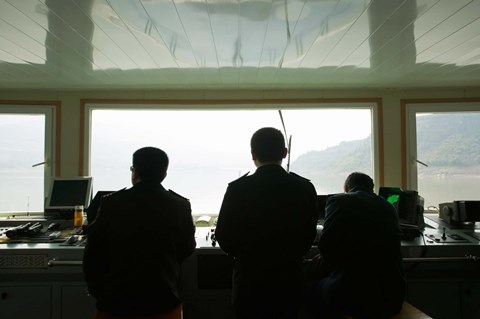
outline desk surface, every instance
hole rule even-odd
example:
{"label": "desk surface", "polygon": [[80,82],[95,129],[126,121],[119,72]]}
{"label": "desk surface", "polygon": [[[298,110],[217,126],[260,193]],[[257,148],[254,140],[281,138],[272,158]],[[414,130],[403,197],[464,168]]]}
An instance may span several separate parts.
{"label": "desk surface", "polygon": [[[480,232],[479,225],[472,225],[461,227],[453,227],[444,223],[435,216],[431,216],[425,215],[426,228],[423,231],[423,235],[417,236],[410,240],[406,240],[402,241],[402,248],[405,252],[407,256],[411,255],[410,251],[415,248],[427,247],[431,248],[435,251],[440,251],[438,247],[442,247],[447,252],[452,252],[453,248],[466,247],[464,249],[475,248],[475,251],[480,251]],[[7,228],[0,223],[0,250],[23,249],[60,249],[83,248],[84,244],[81,240],[73,244],[68,244],[63,241],[75,232],[70,227],[62,231],[62,237],[56,241],[49,241],[47,236],[42,240],[14,239],[16,240],[9,239],[6,235],[1,233]],[[207,249],[220,250],[218,244],[214,243],[211,236],[214,231],[214,227],[196,227],[196,235],[197,249]],[[321,225],[318,230],[321,231]]]}

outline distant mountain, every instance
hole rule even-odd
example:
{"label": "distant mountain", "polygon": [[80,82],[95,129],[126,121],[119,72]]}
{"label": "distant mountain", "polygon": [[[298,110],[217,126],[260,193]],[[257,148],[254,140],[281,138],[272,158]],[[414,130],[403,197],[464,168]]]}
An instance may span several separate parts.
{"label": "distant mountain", "polygon": [[371,173],[372,170],[370,166],[371,161],[371,140],[369,136],[365,139],[339,143],[339,145],[328,148],[322,151],[311,151],[302,155],[295,161],[291,165],[291,170],[305,175],[310,176],[316,172],[322,171],[326,173],[335,175],[348,173],[354,171],[360,171],[368,173]]}
{"label": "distant mountain", "polygon": [[[418,151],[417,158],[428,165],[431,173],[437,173],[448,167],[448,171],[459,173],[468,169],[468,173],[476,172],[480,173],[480,115],[476,115],[462,113],[460,114],[430,114],[417,117],[417,147]],[[366,139],[344,142],[321,151],[312,151],[302,155],[291,164],[291,170],[308,176],[323,175],[344,175],[354,171],[360,171],[371,175],[371,137],[364,138]]]}
{"label": "distant mountain", "polygon": [[461,113],[463,114],[439,114],[419,116],[417,119],[417,147],[418,151],[417,158],[430,166],[439,166],[458,167],[460,168],[480,166],[480,115],[475,113],[469,114]]}

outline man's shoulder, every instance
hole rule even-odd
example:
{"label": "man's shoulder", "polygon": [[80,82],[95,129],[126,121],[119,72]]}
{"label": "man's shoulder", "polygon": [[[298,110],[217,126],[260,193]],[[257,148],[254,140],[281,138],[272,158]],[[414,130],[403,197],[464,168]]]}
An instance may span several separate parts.
{"label": "man's shoulder", "polygon": [[108,210],[115,210],[119,207],[126,205],[124,204],[130,201],[129,189],[128,188],[124,188],[122,189],[121,189],[105,195],[101,197],[101,201],[99,202],[99,206],[101,207],[103,211]]}
{"label": "man's shoulder", "polygon": [[227,185],[232,186],[240,185],[246,182],[250,179],[251,175],[248,174],[251,172],[247,172],[247,173],[236,179],[232,181]]}
{"label": "man's shoulder", "polygon": [[348,200],[349,196],[348,198],[349,194],[347,193],[332,193],[334,194],[329,194],[326,200],[326,204],[337,201]]}
{"label": "man's shoulder", "polygon": [[127,194],[128,190],[126,187],[119,190],[112,192],[101,197],[103,202],[104,201],[114,200],[123,196]]}
{"label": "man's shoulder", "polygon": [[178,207],[190,208],[191,207],[190,200],[187,198],[181,195],[170,189],[167,192],[169,199],[172,203],[173,204]]}
{"label": "man's shoulder", "polygon": [[361,202],[363,205],[368,205],[372,207],[381,207],[386,205],[394,207],[385,200],[374,193],[369,193],[361,191],[354,191],[356,192],[341,193],[330,196],[327,201],[330,202],[344,203],[346,205],[356,205]]}
{"label": "man's shoulder", "polygon": [[171,197],[176,199],[180,201],[190,202],[189,201],[189,199],[181,195],[170,189],[169,188],[168,193]]}
{"label": "man's shoulder", "polygon": [[289,171],[290,177],[291,175],[294,179],[305,182],[311,182],[310,179],[307,178],[297,174],[298,173],[290,172]]}
{"label": "man's shoulder", "polygon": [[303,176],[297,174],[293,172],[289,172],[290,179],[294,181],[293,183],[298,186],[316,193],[315,187],[314,186],[310,179],[307,178]]}

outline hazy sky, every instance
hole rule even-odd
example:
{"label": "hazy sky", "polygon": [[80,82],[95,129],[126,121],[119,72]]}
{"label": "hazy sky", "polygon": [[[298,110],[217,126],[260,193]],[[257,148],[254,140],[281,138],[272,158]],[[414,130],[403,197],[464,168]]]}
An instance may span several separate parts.
{"label": "hazy sky", "polygon": [[[113,134],[117,140],[121,140],[124,147],[128,145],[137,144],[140,140],[144,145],[151,144],[162,148],[170,154],[178,154],[179,158],[193,153],[198,161],[207,161],[237,158],[249,157],[249,143],[251,135],[259,128],[267,126],[273,126],[283,131],[282,125],[278,110],[208,111],[150,111],[95,110],[93,117],[94,135],[100,136]],[[343,141],[363,139],[371,134],[371,114],[368,109],[328,110],[320,110],[283,110],[282,112],[288,137],[292,134],[292,160],[305,153],[312,150],[322,150],[328,147],[336,145]]]}
{"label": "hazy sky", "polygon": [[[131,164],[131,155],[137,149],[144,146],[156,146],[166,151],[170,159],[168,174],[163,185],[191,199],[193,213],[218,213],[225,189],[229,182],[248,172],[253,173],[255,169],[250,154],[250,138],[255,131],[262,127],[271,126],[284,131],[278,110],[244,110],[186,111],[146,110],[141,111],[121,110],[94,110],[92,116],[92,172],[95,190],[113,190],[130,185],[128,168]],[[308,151],[319,150],[347,141],[362,139],[371,134],[371,113],[369,109],[323,110],[296,110],[282,111],[288,137],[292,134],[292,147],[291,162]]]}

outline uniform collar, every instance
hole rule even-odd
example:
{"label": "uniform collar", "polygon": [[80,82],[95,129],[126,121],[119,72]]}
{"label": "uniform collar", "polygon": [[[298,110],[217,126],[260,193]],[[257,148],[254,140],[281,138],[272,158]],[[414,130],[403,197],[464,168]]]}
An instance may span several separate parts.
{"label": "uniform collar", "polygon": [[266,164],[261,166],[256,169],[256,172],[271,171],[280,171],[280,170],[285,172],[285,170],[281,165],[275,164]]}
{"label": "uniform collar", "polygon": [[349,191],[349,193],[353,192],[357,192],[361,191],[367,193],[373,194],[374,193],[373,190],[369,190],[368,188],[358,187],[360,186],[356,186],[352,188]]}
{"label": "uniform collar", "polygon": [[150,181],[146,180],[148,181],[141,181],[132,186],[132,189],[136,189],[151,188],[158,188],[162,190],[166,191],[162,184],[157,182]]}

